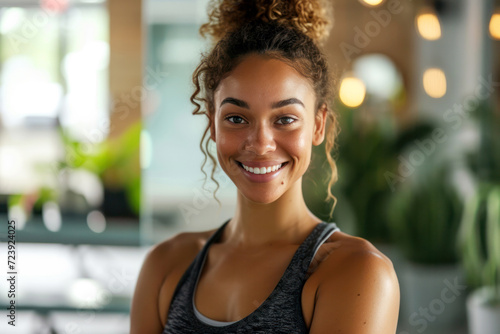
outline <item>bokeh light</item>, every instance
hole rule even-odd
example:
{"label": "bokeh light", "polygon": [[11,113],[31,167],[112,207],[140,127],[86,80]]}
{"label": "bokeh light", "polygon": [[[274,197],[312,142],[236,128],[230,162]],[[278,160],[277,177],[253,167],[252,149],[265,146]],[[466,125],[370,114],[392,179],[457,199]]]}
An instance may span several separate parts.
{"label": "bokeh light", "polygon": [[421,36],[425,39],[430,40],[438,40],[441,36],[441,27],[439,19],[435,11],[429,8],[423,8],[419,13],[416,18],[416,22],[418,31]]}
{"label": "bokeh light", "polygon": [[371,6],[374,7],[372,6],[377,6],[381,4],[385,0],[361,0],[361,3],[365,5]]}
{"label": "bokeh light", "polygon": [[353,77],[348,76],[343,79],[341,83],[340,88],[339,95],[342,102],[347,106],[353,108],[360,106],[363,102],[365,98],[366,94],[366,87],[364,83],[359,78]]}
{"label": "bokeh light", "polygon": [[491,37],[495,39],[500,40],[500,11],[498,11],[492,15],[489,26],[489,29]]}
{"label": "bokeh light", "polygon": [[430,96],[434,98],[439,98],[443,97],[446,93],[447,89],[446,75],[441,69],[437,68],[429,68],[424,72],[423,79],[423,84],[425,92]]}

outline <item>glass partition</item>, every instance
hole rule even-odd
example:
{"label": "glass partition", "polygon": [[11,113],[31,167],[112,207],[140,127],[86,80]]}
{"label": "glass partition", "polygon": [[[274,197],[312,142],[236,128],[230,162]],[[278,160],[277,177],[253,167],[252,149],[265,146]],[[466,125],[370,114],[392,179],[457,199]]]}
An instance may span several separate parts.
{"label": "glass partition", "polygon": [[[203,116],[192,115],[195,106],[189,101],[194,89],[191,79],[192,74],[199,62],[201,53],[207,48],[207,42],[200,37],[198,30],[204,16],[206,1],[171,2],[149,1],[146,5],[147,31],[146,72],[154,71],[164,73],[164,78],[148,97],[145,113],[143,136],[143,154],[148,156],[143,167],[143,210],[141,223],[143,242],[147,244],[163,240],[182,231],[192,231],[207,230],[219,225],[232,214],[235,202],[236,191],[232,182],[220,171],[215,175],[220,184],[217,196],[221,202],[221,207],[213,197],[215,186],[208,176],[205,186],[203,184],[205,178],[200,168],[204,158],[199,146],[201,138],[207,124],[207,119]],[[165,13],[160,18],[158,12]]]}

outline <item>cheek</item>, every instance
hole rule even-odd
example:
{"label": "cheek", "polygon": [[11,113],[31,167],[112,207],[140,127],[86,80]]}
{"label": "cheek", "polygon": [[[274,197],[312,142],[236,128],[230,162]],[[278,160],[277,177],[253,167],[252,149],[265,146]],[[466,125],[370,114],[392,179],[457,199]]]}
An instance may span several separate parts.
{"label": "cheek", "polygon": [[237,150],[238,146],[237,138],[233,135],[220,131],[217,135],[217,141],[216,143],[217,151],[222,154],[230,154]]}
{"label": "cheek", "polygon": [[225,146],[227,142],[227,139],[225,135],[220,135],[219,134],[217,143],[218,147],[219,145],[221,146]]}
{"label": "cheek", "polygon": [[307,162],[309,159],[312,143],[312,137],[310,133],[303,131],[298,132],[293,135],[287,138],[283,141],[283,145],[285,145],[291,156],[300,160]]}

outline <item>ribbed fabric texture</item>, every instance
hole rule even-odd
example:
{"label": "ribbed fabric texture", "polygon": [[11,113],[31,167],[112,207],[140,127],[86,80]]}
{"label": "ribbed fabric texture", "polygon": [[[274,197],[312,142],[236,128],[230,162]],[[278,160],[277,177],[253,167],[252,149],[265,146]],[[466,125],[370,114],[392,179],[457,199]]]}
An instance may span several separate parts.
{"label": "ribbed fabric texture", "polygon": [[197,255],[180,280],[173,295],[169,310],[167,322],[162,334],[174,334],[185,333],[208,334],[233,333],[244,334],[290,334],[309,333],[302,314],[301,299],[302,289],[306,279],[307,271],[316,251],[327,236],[339,228],[333,223],[320,222],[298,248],[283,275],[275,288],[266,300],[253,312],[245,318],[225,326],[212,326],[205,323],[196,317],[193,306],[193,298],[197,280],[209,248],[211,244],[218,241],[228,220],[210,237],[202,249]]}

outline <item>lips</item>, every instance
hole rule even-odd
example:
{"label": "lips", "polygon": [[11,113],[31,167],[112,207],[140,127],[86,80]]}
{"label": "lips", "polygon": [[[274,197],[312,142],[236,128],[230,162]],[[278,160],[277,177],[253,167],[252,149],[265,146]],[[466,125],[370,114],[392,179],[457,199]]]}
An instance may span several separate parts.
{"label": "lips", "polygon": [[271,174],[278,171],[284,167],[288,162],[279,163],[273,162],[246,162],[244,163],[237,161],[238,165],[246,171],[251,174],[256,175],[262,175]]}
{"label": "lips", "polygon": [[246,164],[241,164],[242,167],[249,172],[252,173],[259,175],[260,174],[264,174],[273,172],[281,168],[283,164],[281,164],[265,167],[251,167],[244,165]]}

